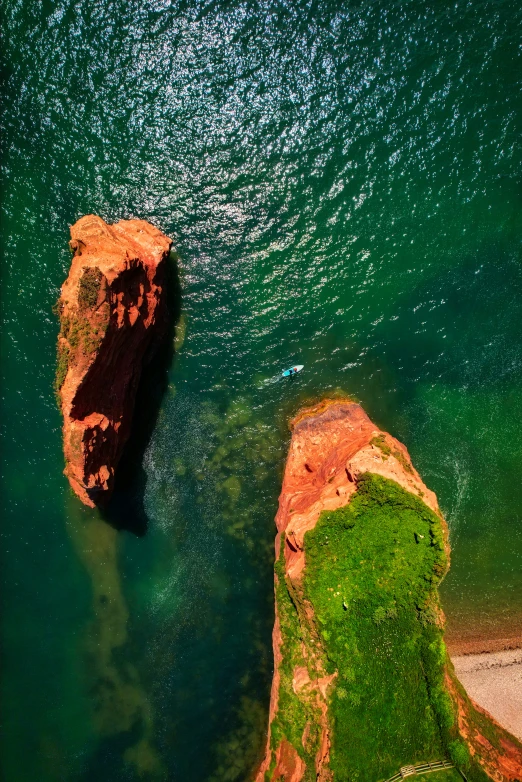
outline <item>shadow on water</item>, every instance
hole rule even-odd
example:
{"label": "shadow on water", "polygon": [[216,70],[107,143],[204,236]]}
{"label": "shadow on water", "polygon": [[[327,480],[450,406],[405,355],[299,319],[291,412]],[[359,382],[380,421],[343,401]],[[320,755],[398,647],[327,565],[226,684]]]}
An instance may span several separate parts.
{"label": "shadow on water", "polygon": [[168,326],[164,337],[149,362],[145,364],[136,397],[131,433],[117,468],[112,496],[102,511],[102,518],[117,530],[126,530],[141,538],[147,531],[148,521],[144,505],[144,498],[147,478],[143,463],[144,454],[150,442],[158,417],[163,397],[168,386],[168,377],[174,354],[174,344],[175,330],[180,318],[181,310],[181,287],[177,255],[172,251],[167,262],[166,283],[166,290],[168,313]]}

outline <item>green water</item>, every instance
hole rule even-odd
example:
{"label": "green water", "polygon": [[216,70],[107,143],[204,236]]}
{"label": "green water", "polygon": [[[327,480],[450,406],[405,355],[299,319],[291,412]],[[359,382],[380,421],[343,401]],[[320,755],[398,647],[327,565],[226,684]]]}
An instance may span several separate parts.
{"label": "green water", "polygon": [[[442,594],[451,632],[473,633],[480,626],[499,636],[520,625],[522,584],[522,375],[522,209],[520,5],[506,0],[420,4],[416,2],[244,2],[8,0],[2,7],[4,38],[2,240],[2,692],[2,773],[7,782],[165,779],[186,782],[246,781],[263,748],[271,674],[273,522],[288,439],[286,419],[301,403],[338,386],[359,398],[375,421],[405,442],[426,482],[436,491],[451,528],[453,560]],[[68,225],[92,211],[111,221],[136,215],[151,220],[174,239],[180,261],[185,341],[170,370],[169,384],[145,459],[147,532],[143,537],[115,531],[70,496],[62,472],[60,421],[52,391],[57,325],[50,311],[69,266]],[[264,383],[296,360],[307,368],[293,383]]]}

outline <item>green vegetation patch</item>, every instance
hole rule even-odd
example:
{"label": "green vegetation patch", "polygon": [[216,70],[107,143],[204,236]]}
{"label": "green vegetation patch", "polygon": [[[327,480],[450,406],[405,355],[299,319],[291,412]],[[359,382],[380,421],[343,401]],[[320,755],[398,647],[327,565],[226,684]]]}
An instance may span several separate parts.
{"label": "green vegetation patch", "polygon": [[108,307],[97,311],[94,316],[89,317],[81,312],[88,307],[92,308],[96,303],[101,280],[101,273],[99,269],[86,269],[81,279],[79,295],[80,309],[69,309],[66,315],[63,302],[60,298],[53,308],[53,312],[60,318],[60,331],[57,348],[57,362],[54,385],[58,406],[60,406],[59,392],[65,380],[72,356],[78,351],[84,356],[91,356],[99,347],[107,330],[109,314]]}
{"label": "green vegetation patch", "polygon": [[[318,675],[311,668],[319,658],[325,673],[337,673],[329,693],[329,716],[332,741],[330,767],[337,782],[380,782],[396,774],[403,765],[450,758],[465,774],[468,782],[485,782],[488,777],[472,757],[458,730],[455,707],[445,686],[445,670],[453,675],[439,623],[440,612],[437,587],[447,567],[441,519],[417,497],[386,478],[369,473],[360,477],[357,492],[346,507],[322,514],[315,527],[305,535],[306,568],[303,582],[297,586],[284,577],[283,541],[276,567],[276,597],[282,635],[279,704],[272,726],[271,745],[273,751],[284,737],[291,742],[307,766],[305,781],[314,779],[314,760],[320,738],[317,729],[302,746],[305,726],[318,724],[317,707],[306,687],[296,695],[292,686],[295,666],[307,667],[312,680]],[[495,747],[501,740],[495,727],[482,715],[471,710],[476,724]],[[448,770],[432,776],[449,779],[463,778],[457,770]],[[313,620],[303,608],[308,602],[314,608]],[[455,685],[470,703],[458,681]],[[275,755],[267,778],[271,779]]]}
{"label": "green vegetation patch", "polygon": [[[273,752],[285,737],[294,746],[306,764],[305,782],[315,779],[314,760],[319,746],[320,736],[319,720],[320,714],[313,695],[305,689],[298,694],[294,692],[292,684],[294,671],[297,666],[307,668],[311,679],[316,678],[303,654],[303,642],[307,649],[311,647],[311,632],[304,612],[302,595],[285,576],[284,563],[284,536],[283,536],[280,553],[276,566],[276,603],[281,630],[282,642],[280,650],[282,657],[280,668],[280,682],[278,708],[271,726],[271,747]],[[307,727],[306,747],[302,740]]]}
{"label": "green vegetation patch", "polygon": [[[357,492],[349,505],[336,511],[323,513],[314,529],[305,535],[306,560],[305,596],[313,605],[318,629],[321,634],[329,672],[338,671],[331,697],[330,709],[333,731],[331,766],[336,780],[383,780],[395,774],[402,765],[449,757],[451,740],[456,740],[453,707],[443,682],[446,653],[441,630],[436,623],[438,606],[436,588],[447,566],[440,519],[421,501],[394,482],[373,474],[366,474],[360,478]],[[452,748],[462,755],[460,746]]]}
{"label": "green vegetation patch", "polygon": [[81,309],[88,308],[93,308],[96,306],[102,278],[102,271],[97,267],[85,269],[79,281],[78,301]]}
{"label": "green vegetation patch", "polygon": [[65,315],[60,314],[60,332],[57,350],[57,364],[54,387],[57,394],[61,388],[67,373],[72,352],[80,350],[83,355],[89,356],[98,348],[106,331],[106,324],[100,323],[92,324],[89,319],[76,314]]}
{"label": "green vegetation patch", "polygon": [[386,460],[391,455],[395,457],[395,458],[408,473],[412,474],[413,470],[410,463],[404,455],[399,449],[391,447],[388,443],[384,434],[381,433],[371,439],[370,444],[375,446],[380,449],[383,456]]}
{"label": "green vegetation patch", "polygon": [[66,376],[69,364],[69,357],[70,351],[68,345],[59,339],[57,349],[57,364],[54,383],[55,394],[58,395]]}
{"label": "green vegetation patch", "polygon": [[418,782],[463,782],[463,776],[455,769],[446,769],[441,771],[429,773],[418,777]]}

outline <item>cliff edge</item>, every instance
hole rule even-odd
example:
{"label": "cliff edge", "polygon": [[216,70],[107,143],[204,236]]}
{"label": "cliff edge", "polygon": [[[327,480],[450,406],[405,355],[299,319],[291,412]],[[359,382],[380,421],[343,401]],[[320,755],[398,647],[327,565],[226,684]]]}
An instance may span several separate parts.
{"label": "cliff edge", "polygon": [[167,308],[165,292],[166,262],[172,241],[151,224],[141,220],[124,220],[109,226],[99,216],[87,215],[72,225],[70,246],[74,253],[69,274],[62,287],[57,309],[60,320],[55,388],[63,419],[63,446],[66,466],[64,471],[74,491],[84,504],[93,507],[107,500],[113,488],[115,470],[130,432],[137,390],[142,370],[164,335],[167,324]]}
{"label": "cliff edge", "polygon": [[449,565],[448,533],[434,494],[424,485],[402,443],[376,428],[360,406],[348,400],[326,401],[301,413],[292,424],[292,436],[277,513],[275,582],[276,616],[273,633],[274,667],[266,753],[255,782],[329,780],[378,781],[396,776],[402,767],[445,762],[444,779],[452,780],[512,782],[522,779],[522,745],[469,699],[456,677],[443,641],[444,619],[436,590]]}

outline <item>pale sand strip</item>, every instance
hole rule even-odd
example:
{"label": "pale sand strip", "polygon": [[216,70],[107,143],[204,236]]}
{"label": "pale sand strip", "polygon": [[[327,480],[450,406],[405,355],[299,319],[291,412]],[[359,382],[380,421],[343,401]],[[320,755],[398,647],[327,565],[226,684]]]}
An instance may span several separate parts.
{"label": "pale sand strip", "polygon": [[498,722],[522,741],[522,649],[515,649],[483,654],[470,654],[452,657],[456,673],[471,698],[490,713]]}

